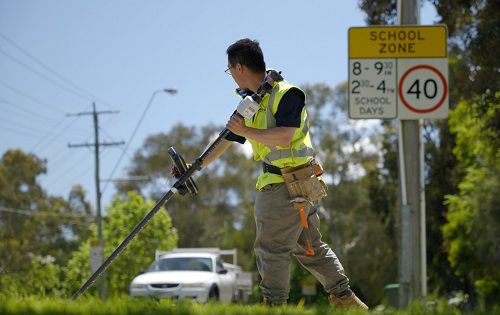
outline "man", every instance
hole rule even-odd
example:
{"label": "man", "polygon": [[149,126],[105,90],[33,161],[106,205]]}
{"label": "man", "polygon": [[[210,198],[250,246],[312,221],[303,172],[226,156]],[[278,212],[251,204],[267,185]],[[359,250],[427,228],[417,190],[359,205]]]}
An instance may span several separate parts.
{"label": "man", "polygon": [[[312,169],[312,164],[318,166],[314,160],[305,107],[305,95],[303,91],[285,81],[275,82],[271,92],[264,96],[254,117],[247,120],[235,113],[225,125],[231,132],[205,161],[203,167],[209,164],[219,156],[234,142],[244,143],[248,139],[252,145],[255,161],[263,161],[263,172],[258,178],[256,186],[258,190],[255,203],[256,237],[254,247],[257,259],[257,266],[262,279],[260,285],[262,290],[264,305],[280,305],[286,303],[289,295],[290,267],[291,253],[309,271],[318,279],[328,293],[332,303],[339,307],[352,307],[369,308],[349,289],[349,281],[340,262],[328,245],[321,241],[321,235],[319,231],[319,218],[317,212],[306,193],[292,193],[285,181],[282,173],[288,170],[293,172]],[[238,86],[238,93],[244,97],[257,92],[266,76],[266,68],[262,51],[258,42],[247,39],[242,39],[227,47],[228,67],[226,71],[234,80]],[[305,180],[318,181],[315,175]]]}

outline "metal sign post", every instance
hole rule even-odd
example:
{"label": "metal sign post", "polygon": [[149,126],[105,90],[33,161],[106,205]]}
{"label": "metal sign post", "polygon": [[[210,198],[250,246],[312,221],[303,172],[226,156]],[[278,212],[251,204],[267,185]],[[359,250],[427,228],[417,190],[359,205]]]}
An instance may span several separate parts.
{"label": "metal sign post", "polygon": [[[410,302],[416,299],[422,299],[426,294],[426,276],[424,267],[426,263],[425,249],[425,212],[421,213],[425,208],[425,196],[421,198],[420,190],[426,190],[421,185],[420,177],[423,172],[423,163],[420,159],[420,152],[423,146],[422,141],[420,123],[416,120],[400,121],[399,140],[400,181],[401,193],[400,228],[399,283],[399,308],[406,308]],[[420,0],[398,0],[398,24],[419,24],[420,16],[419,12]],[[417,237],[423,233],[424,238]]]}

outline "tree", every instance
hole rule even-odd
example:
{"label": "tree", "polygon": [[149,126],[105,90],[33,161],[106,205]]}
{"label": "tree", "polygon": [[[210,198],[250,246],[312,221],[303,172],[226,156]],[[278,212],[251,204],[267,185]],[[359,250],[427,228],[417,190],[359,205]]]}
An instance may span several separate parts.
{"label": "tree", "polygon": [[[474,98],[472,102],[463,101],[453,112],[450,118],[451,131],[457,135],[457,144],[453,150],[458,160],[458,165],[465,175],[459,185],[457,194],[447,196],[449,211],[447,215],[448,222],[442,227],[447,247],[449,261],[456,274],[472,283],[479,294],[483,303],[490,306],[498,303],[498,297],[500,293],[500,257],[497,252],[500,247],[500,231],[498,227],[500,223],[500,164],[500,128],[491,123],[500,119],[500,91],[495,94],[486,94],[481,97]],[[481,112],[486,107],[486,113]]]}
{"label": "tree", "polygon": [[455,137],[450,131],[448,127],[448,121],[442,120],[431,123],[425,122],[423,130],[425,141],[424,157],[425,163],[425,179],[427,243],[428,279],[428,286],[433,293],[444,295],[449,294],[454,291],[463,291],[467,293],[469,284],[455,274],[449,262],[442,231],[442,226],[447,222],[446,215],[449,209],[445,203],[446,195],[457,193],[457,185],[461,176],[457,168],[457,162],[455,156],[451,153],[455,144]]}
{"label": "tree", "polygon": [[4,288],[3,293],[7,295],[16,296],[47,296],[58,297],[62,296],[64,292],[62,282],[61,267],[54,263],[54,257],[50,256],[43,257],[39,255],[29,255],[27,258],[29,265],[29,267],[25,273],[21,275],[11,273],[2,275],[0,279],[0,287]]}
{"label": "tree", "polygon": [[[12,279],[24,276],[33,268],[29,257],[41,257],[54,260],[54,264],[63,264],[67,258],[68,253],[75,249],[78,242],[88,234],[88,228],[82,224],[91,219],[88,209],[84,210],[72,208],[71,203],[62,198],[48,195],[38,183],[38,177],[46,172],[45,162],[34,155],[25,153],[20,150],[9,150],[4,154],[0,163],[0,253],[0,273],[2,277],[8,274]],[[80,189],[78,193],[80,200],[84,202],[84,192]]]}
{"label": "tree", "polygon": [[[76,184],[71,190],[68,197],[67,201],[68,205],[74,214],[89,218],[93,218],[92,213],[93,211],[90,202],[86,199],[86,195],[85,191],[82,186]],[[84,224],[79,224],[72,221],[71,229],[69,229],[65,226],[63,226],[65,232],[69,235],[67,240],[70,244],[71,251],[76,250],[82,241],[86,240],[93,234],[88,224],[81,222],[79,222]],[[70,258],[66,257],[65,261]]]}
{"label": "tree", "polygon": [[395,24],[397,15],[397,0],[359,0],[358,5],[361,10],[365,12],[366,16],[366,20],[367,24],[372,25],[386,25]]}
{"label": "tree", "polygon": [[[42,196],[41,188],[36,182],[37,176],[44,173],[46,169],[43,161],[32,155],[27,155],[18,149],[12,151],[8,151],[3,155],[0,166],[0,206],[7,208],[30,208],[30,204],[31,200],[36,199],[40,200]],[[34,233],[25,228],[30,224],[30,217],[19,215],[13,212],[0,212],[0,227],[1,225],[0,251],[7,254],[0,257],[0,272],[16,272],[23,266],[29,265],[24,258],[30,250],[29,239],[34,237]]]}
{"label": "tree", "polygon": [[[447,25],[449,35],[450,107],[455,108],[461,101],[473,99],[489,90],[498,91],[499,84],[497,55],[486,52],[498,49],[500,31],[498,26],[500,14],[498,1],[432,1],[442,19],[438,22]],[[456,154],[458,132],[451,132],[454,116],[451,112],[449,122],[426,123],[426,162],[428,169],[426,193],[428,237],[428,258],[432,267],[428,268],[431,288],[436,292],[444,294],[457,290],[463,291],[474,298],[475,294],[473,280],[462,272],[457,272],[450,259],[449,236],[443,234],[443,227],[453,215],[447,212],[452,210],[445,196],[449,195],[454,196],[460,195],[459,191],[466,181],[467,176]],[[472,119],[471,115],[485,118],[485,114],[494,103],[471,102],[477,104],[474,111],[467,111],[461,114],[463,120]],[[498,126],[494,119],[490,119],[490,124]],[[474,273],[473,266],[469,265],[472,269],[467,273]]]}
{"label": "tree", "polygon": [[[493,92],[498,91],[500,86],[499,73],[499,63],[497,54],[491,52],[500,50],[500,2],[492,0],[431,0],[441,18],[439,22],[447,25],[450,38],[450,44],[451,56],[464,65],[461,69],[461,77],[455,77],[452,83],[465,84],[467,88],[461,91],[460,95],[469,97],[475,94],[480,95],[489,90]],[[461,83],[460,79],[465,79]]]}
{"label": "tree", "polygon": [[[127,293],[127,289],[132,279],[154,261],[155,249],[168,250],[177,246],[177,232],[172,226],[170,216],[164,211],[160,211],[156,215],[128,246],[124,252],[113,262],[106,273],[108,281],[108,294],[114,295]],[[117,196],[109,207],[103,224],[104,252],[105,257],[109,257],[118,245],[123,241],[133,228],[154,206],[154,202],[150,200],[145,200],[138,195],[131,192],[124,196]],[[92,240],[89,239],[81,244],[79,250],[75,252],[64,270],[66,277],[66,289],[69,294],[74,292],[91,276],[89,254]],[[93,240],[97,239],[94,234]]]}
{"label": "tree", "polygon": [[[495,178],[484,174],[480,165],[484,165],[484,154],[490,150],[498,150],[498,142],[500,126],[500,116],[498,112],[498,92],[500,84],[498,56],[489,52],[500,49],[500,3],[490,0],[468,1],[445,1],[432,1],[441,17],[441,22],[448,26],[450,37],[450,65],[451,89],[450,94],[452,105],[459,104],[455,111],[450,115],[450,128],[457,139],[452,143],[453,153],[456,157],[456,170],[452,178],[456,179],[456,185],[447,200],[449,212],[446,217],[447,222],[443,229],[445,242],[443,247],[448,255],[448,260],[454,272],[461,280],[461,289],[474,297],[475,293],[474,286],[487,303],[498,290],[499,275],[494,271],[482,280],[484,263],[474,264],[478,259],[475,254],[462,256],[463,262],[457,263],[459,253],[472,245],[481,248],[488,245],[491,241],[498,242],[498,235],[488,234],[489,238],[478,240],[477,229],[485,222],[485,227],[494,222],[498,222],[498,218],[495,214],[495,203],[491,203],[493,196],[488,189],[498,187]],[[499,156],[489,155],[490,170],[495,174]],[[465,218],[469,215],[473,219],[469,221]],[[475,188],[469,185],[480,185]],[[475,238],[466,241],[468,237]]]}
{"label": "tree", "polygon": [[[468,100],[484,93],[497,91],[500,83],[498,72],[498,56],[489,52],[498,50],[500,30],[500,7],[498,1],[482,0],[477,1],[447,0],[431,0],[442,20],[438,22],[447,25],[449,38],[449,47],[450,108],[455,108],[462,99]],[[471,279],[456,271],[450,264],[449,253],[449,243],[445,239],[442,228],[449,218],[445,195],[457,195],[465,175],[463,168],[458,167],[457,159],[452,152],[456,144],[456,133],[451,134],[448,121],[425,122],[424,134],[426,139],[425,148],[425,157],[426,167],[425,171],[427,219],[427,247],[429,282],[431,291],[440,294],[448,294],[456,290],[461,290],[471,295],[475,295]],[[367,15],[367,24],[394,24],[396,12],[396,1],[376,0],[359,1],[359,6]],[[481,102],[474,115],[484,117],[493,103]],[[499,130],[498,118],[492,118],[486,124]],[[467,117],[471,112],[462,116]]]}

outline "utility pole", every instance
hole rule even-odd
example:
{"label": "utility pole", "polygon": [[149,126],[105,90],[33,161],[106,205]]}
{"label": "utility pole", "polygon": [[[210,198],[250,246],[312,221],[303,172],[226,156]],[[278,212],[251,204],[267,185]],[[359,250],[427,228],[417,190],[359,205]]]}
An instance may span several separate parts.
{"label": "utility pole", "polygon": [[[69,114],[66,116],[78,116],[93,115],[95,143],[72,144],[68,144],[68,148],[89,147],[94,147],[95,159],[95,176],[96,198],[96,221],[98,229],[98,252],[95,254],[98,258],[97,266],[103,263],[103,251],[104,245],[102,233],[102,223],[101,200],[100,175],[99,150],[100,146],[116,146],[125,144],[125,141],[115,142],[107,142],[99,143],[99,126],[98,115],[105,114],[115,114],[119,111],[96,111],[95,103],[93,103],[93,112],[82,112],[74,114]],[[98,288],[101,298],[105,297],[105,283],[102,283]]]}
{"label": "utility pole", "polygon": [[[399,120],[399,145],[400,177],[401,198],[400,223],[399,278],[399,308],[405,308],[414,300],[422,299],[427,295],[426,270],[426,239],[425,216],[425,193],[423,167],[423,154],[424,148],[421,128],[422,120]],[[398,0],[397,4],[398,20],[398,25],[418,25],[420,21],[420,0]]]}

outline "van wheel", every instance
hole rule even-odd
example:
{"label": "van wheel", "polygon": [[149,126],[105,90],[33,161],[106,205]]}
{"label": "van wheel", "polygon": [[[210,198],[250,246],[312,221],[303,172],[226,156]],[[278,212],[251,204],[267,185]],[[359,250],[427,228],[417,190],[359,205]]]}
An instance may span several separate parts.
{"label": "van wheel", "polygon": [[208,301],[219,301],[219,292],[217,286],[213,286],[210,290],[209,292]]}

